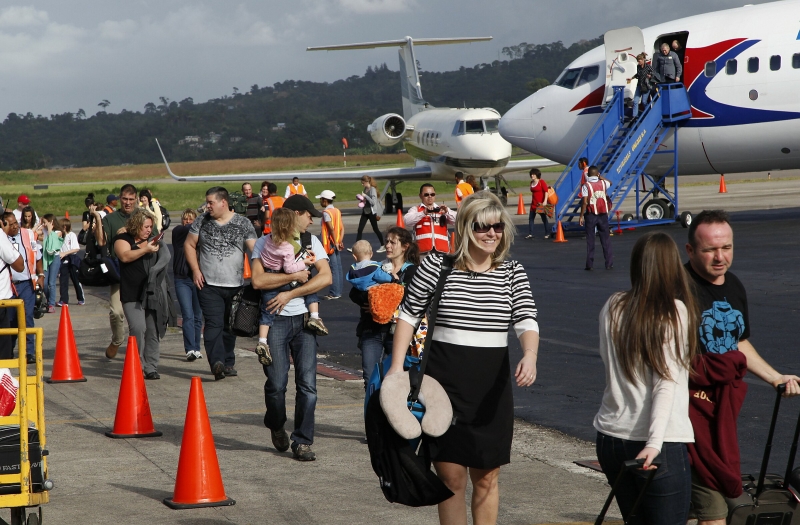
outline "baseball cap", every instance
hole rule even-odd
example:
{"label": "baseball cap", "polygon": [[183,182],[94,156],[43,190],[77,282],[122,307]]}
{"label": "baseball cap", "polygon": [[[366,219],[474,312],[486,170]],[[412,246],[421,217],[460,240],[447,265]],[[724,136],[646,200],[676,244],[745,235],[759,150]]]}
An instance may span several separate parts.
{"label": "baseball cap", "polygon": [[106,199],[108,204],[110,204],[114,201],[118,201],[119,199],[116,195],[112,194],[109,194]]}
{"label": "baseball cap", "polygon": [[329,190],[323,190],[320,195],[318,195],[314,198],[318,199],[323,198],[329,200],[334,200],[335,198],[335,194],[333,191]]}
{"label": "baseball cap", "polygon": [[30,204],[30,200],[28,196],[24,194],[23,194],[18,197],[17,202],[26,205]]}
{"label": "baseball cap", "polygon": [[306,196],[297,194],[286,199],[282,207],[295,211],[308,211],[312,217],[322,217],[322,213],[314,208],[313,204]]}

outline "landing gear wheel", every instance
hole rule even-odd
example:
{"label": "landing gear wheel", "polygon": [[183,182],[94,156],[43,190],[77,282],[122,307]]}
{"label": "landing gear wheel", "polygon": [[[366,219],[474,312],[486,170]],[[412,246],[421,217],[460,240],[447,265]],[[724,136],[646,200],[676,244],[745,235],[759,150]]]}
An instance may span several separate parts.
{"label": "landing gear wheel", "polygon": [[634,217],[632,214],[628,213],[624,214],[623,213],[621,220],[625,222],[633,221]]}
{"label": "landing gear wheel", "polygon": [[396,195],[397,199],[397,203],[395,207],[395,211],[399,210],[404,213],[403,198],[401,193],[397,193]]}
{"label": "landing gear wheel", "polygon": [[680,213],[680,222],[683,228],[687,228],[691,225],[693,220],[693,216],[691,212],[687,211]]}
{"label": "landing gear wheel", "polygon": [[646,204],[642,209],[642,214],[646,220],[657,220],[665,218],[668,216],[669,210],[663,199],[653,199]]}
{"label": "landing gear wheel", "polygon": [[396,193],[397,203],[395,206],[391,193],[387,193],[385,197],[385,204],[384,213],[385,215],[394,214],[398,210],[403,210],[403,201],[402,194]]}
{"label": "landing gear wheel", "polygon": [[500,199],[503,206],[507,206],[508,204],[508,198],[507,193],[502,193],[499,195],[498,196]]}
{"label": "landing gear wheel", "polygon": [[667,210],[667,214],[664,218],[674,218],[674,206],[671,202],[666,199],[655,199],[661,201],[666,208]]}
{"label": "landing gear wheel", "polygon": [[39,525],[41,524],[41,520],[40,520],[38,515],[36,514],[30,514],[28,517],[27,521],[27,525]]}

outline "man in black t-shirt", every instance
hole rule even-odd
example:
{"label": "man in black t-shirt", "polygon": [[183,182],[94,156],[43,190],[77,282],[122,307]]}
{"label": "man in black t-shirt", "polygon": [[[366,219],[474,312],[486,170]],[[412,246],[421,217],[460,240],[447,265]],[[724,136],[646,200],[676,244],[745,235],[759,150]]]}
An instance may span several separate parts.
{"label": "man in black t-shirt", "polygon": [[[689,228],[686,250],[689,258],[686,268],[695,283],[695,295],[701,315],[699,326],[700,351],[704,354],[723,354],[739,350],[747,359],[747,370],[774,387],[786,383],[786,396],[800,395],[800,377],[780,374],[761,357],[750,342],[750,328],[748,306],[745,288],[737,277],[729,271],[733,258],[733,233],[727,213],[721,210],[702,211],[695,217]],[[693,474],[692,491],[692,505],[701,525],[725,525],[727,516],[727,506],[721,493],[702,484]],[[690,403],[690,416],[695,408]]]}

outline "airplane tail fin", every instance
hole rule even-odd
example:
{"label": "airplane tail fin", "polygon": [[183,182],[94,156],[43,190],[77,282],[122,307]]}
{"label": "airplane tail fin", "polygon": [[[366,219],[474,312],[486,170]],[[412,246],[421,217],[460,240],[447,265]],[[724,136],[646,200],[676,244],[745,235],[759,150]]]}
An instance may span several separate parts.
{"label": "airplane tail fin", "polygon": [[420,77],[414,52],[414,45],[440,45],[487,41],[493,38],[491,37],[445,38],[420,39],[414,40],[408,36],[403,39],[362,43],[313,47],[308,47],[307,51],[325,50],[330,51],[338,50],[371,49],[383,47],[400,47],[399,56],[401,91],[403,106],[403,117],[407,120],[415,114],[424,110],[426,106],[421,90]]}

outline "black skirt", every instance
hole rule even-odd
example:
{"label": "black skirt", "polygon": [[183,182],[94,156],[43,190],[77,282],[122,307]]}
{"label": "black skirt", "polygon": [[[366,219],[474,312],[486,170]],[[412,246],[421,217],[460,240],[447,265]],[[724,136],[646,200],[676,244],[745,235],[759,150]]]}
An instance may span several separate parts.
{"label": "black skirt", "polygon": [[509,463],[513,431],[513,400],[508,347],[490,348],[469,347],[434,341],[431,346],[426,373],[440,382],[450,398],[454,413],[454,424],[440,438],[425,438],[433,460],[458,464],[468,467],[483,469],[492,469]]}

